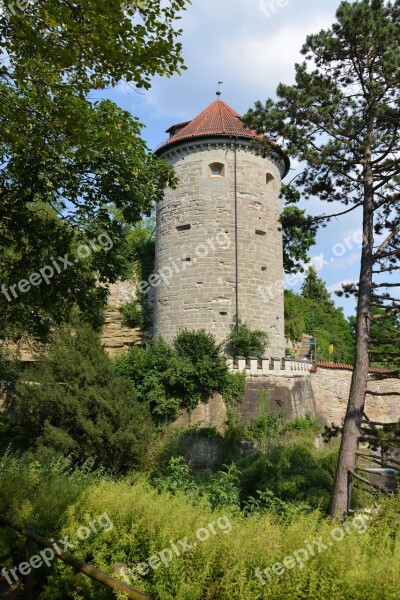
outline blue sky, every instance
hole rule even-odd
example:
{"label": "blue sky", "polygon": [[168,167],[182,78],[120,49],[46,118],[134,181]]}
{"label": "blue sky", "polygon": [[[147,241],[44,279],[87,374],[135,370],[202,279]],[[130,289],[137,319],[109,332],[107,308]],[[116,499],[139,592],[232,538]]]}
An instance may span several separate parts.
{"label": "blue sky", "polygon": [[[143,137],[153,150],[168,136],[164,132],[170,125],[193,118],[214,100],[217,81],[223,81],[223,99],[242,115],[257,101],[275,96],[276,87],[281,82],[290,84],[294,79],[294,64],[301,60],[300,49],[307,34],[329,27],[334,20],[339,0],[193,0],[181,21],[183,52],[187,71],[170,79],[158,77],[154,78],[150,92],[136,91],[122,82],[118,87],[103,94],[134,115],[144,124]],[[340,288],[341,281],[358,281],[359,268],[361,213],[356,211],[333,222],[319,232],[317,244],[311,251],[320,275],[326,281],[330,292]],[[338,212],[333,205],[327,205],[315,199],[302,204],[312,214]],[[335,302],[344,307],[346,315],[354,313],[354,301],[335,297]]]}

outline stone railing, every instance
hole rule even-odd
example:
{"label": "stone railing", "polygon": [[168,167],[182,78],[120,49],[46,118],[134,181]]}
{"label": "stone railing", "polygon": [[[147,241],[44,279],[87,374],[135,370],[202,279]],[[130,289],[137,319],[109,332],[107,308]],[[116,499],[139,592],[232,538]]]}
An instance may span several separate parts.
{"label": "stone railing", "polygon": [[312,370],[312,363],[309,361],[299,361],[290,359],[264,358],[260,359],[249,357],[251,358],[236,357],[238,358],[228,358],[228,363],[231,371],[244,371],[249,375],[253,376],[262,375],[269,375],[289,377],[300,376],[306,376]]}

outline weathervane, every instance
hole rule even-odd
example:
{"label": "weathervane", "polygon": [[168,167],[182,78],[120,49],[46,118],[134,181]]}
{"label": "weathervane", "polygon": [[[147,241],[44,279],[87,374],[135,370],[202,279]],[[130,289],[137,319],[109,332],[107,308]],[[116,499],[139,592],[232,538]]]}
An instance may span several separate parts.
{"label": "weathervane", "polygon": [[222,81],[218,81],[218,89],[216,93],[217,96],[220,97],[222,93],[220,90],[220,85],[224,84],[223,83]]}

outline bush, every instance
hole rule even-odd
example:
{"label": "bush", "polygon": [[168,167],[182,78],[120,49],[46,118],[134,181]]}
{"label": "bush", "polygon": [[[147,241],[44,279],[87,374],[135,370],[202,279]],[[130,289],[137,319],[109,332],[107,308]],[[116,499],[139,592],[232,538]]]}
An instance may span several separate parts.
{"label": "bush", "polygon": [[240,461],[239,466],[242,472],[241,487],[241,499],[246,500],[249,496],[253,496],[259,491],[271,491],[274,496],[285,502],[308,502],[312,507],[327,510],[334,479],[337,456],[337,451],[330,448],[317,451],[313,446],[313,441],[304,439],[284,444],[275,444],[264,452]]}
{"label": "bush", "polygon": [[123,317],[126,323],[132,328],[141,328],[144,322],[142,310],[140,305],[138,301],[134,300],[123,305],[122,309]]}
{"label": "bush", "polygon": [[38,364],[28,370],[24,379],[17,384],[15,396],[7,403],[10,413],[27,445],[33,445],[56,450],[80,464],[91,458],[96,466],[103,465],[115,473],[122,473],[144,466],[146,454],[154,433],[152,422],[147,406],[137,403],[132,382],[114,374],[112,364],[105,352],[97,335],[91,329],[82,327],[73,334],[67,330],[62,330],[56,335],[50,348]]}
{"label": "bush", "polygon": [[237,319],[234,324],[231,332],[228,338],[228,351],[234,356],[253,357],[262,358],[267,344],[268,337],[266,333],[260,330],[251,330],[246,323],[242,323],[240,319]]}
{"label": "bush", "polygon": [[140,401],[149,401],[154,418],[158,421],[167,421],[176,419],[181,408],[194,409],[203,397],[207,398],[217,392],[235,401],[239,401],[241,392],[244,388],[242,379],[231,374],[225,357],[220,354],[221,347],[212,335],[203,330],[195,331],[184,330],[178,335],[170,346],[162,340],[156,340],[147,349],[131,347],[127,354],[117,359],[115,367],[117,373],[133,380]]}

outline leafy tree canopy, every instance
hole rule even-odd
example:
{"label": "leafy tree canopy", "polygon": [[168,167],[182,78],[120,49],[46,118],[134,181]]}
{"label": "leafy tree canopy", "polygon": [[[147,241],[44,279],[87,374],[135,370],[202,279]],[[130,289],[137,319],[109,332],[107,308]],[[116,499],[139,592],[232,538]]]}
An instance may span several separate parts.
{"label": "leafy tree canopy", "polygon": [[[5,59],[0,72],[0,269],[2,286],[0,296],[0,337],[28,334],[43,337],[57,324],[69,321],[79,313],[95,327],[99,324],[107,293],[106,284],[127,273],[130,254],[123,223],[134,223],[144,214],[150,214],[155,202],[161,199],[165,187],[176,183],[172,170],[167,163],[153,156],[141,138],[141,125],[137,120],[108,100],[91,103],[87,97],[90,89],[113,85],[122,78],[148,89],[150,77],[156,73],[168,75],[178,71],[182,62],[175,24],[178,13],[186,4],[185,0],[141,2],[125,7],[115,0],[105,2],[89,1],[81,5],[65,2],[40,0],[20,7],[14,2],[5,4],[0,16],[0,45]],[[47,267],[52,274],[49,281],[30,283],[30,276]],[[120,218],[114,218],[108,209],[111,202],[119,212]]]}
{"label": "leafy tree canopy", "polygon": [[85,91],[117,84],[122,78],[138,87],[150,89],[150,78],[155,74],[170,76],[184,68],[181,53],[181,44],[177,41],[182,31],[175,26],[180,12],[188,4],[187,0],[148,0],[122,3],[118,0],[87,0],[83,3],[72,3],[65,0],[37,0],[33,2],[21,2],[22,8],[15,2],[3,2],[0,17],[0,44],[9,59],[9,64],[3,64],[0,74],[5,78],[12,78],[18,86],[40,81],[51,87],[58,87],[61,83],[52,77],[52,72],[61,75],[63,83]]}

